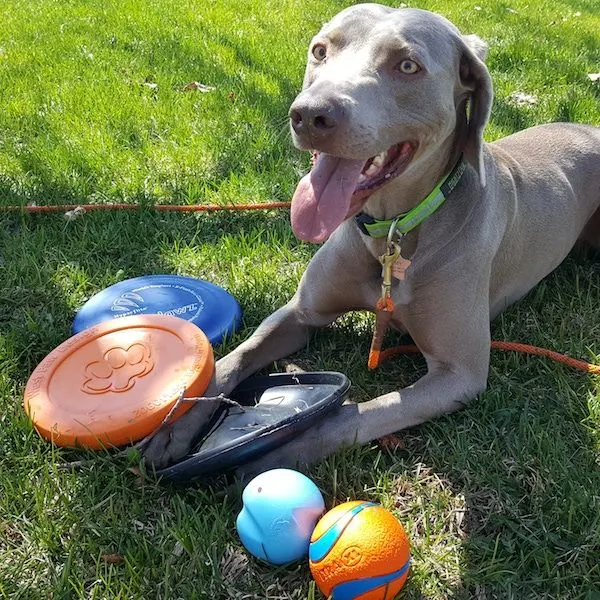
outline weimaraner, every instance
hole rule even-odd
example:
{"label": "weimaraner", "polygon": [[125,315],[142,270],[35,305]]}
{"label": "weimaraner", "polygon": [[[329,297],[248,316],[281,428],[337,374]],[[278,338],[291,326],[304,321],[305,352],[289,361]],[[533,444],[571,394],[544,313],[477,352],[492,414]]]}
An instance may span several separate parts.
{"label": "weimaraner", "polygon": [[[560,123],[535,127],[486,145],[482,136],[493,103],[492,83],[484,61],[488,47],[477,36],[464,36],[445,18],[423,10],[366,4],[346,8],[323,27],[310,44],[303,89],[290,107],[292,138],[299,149],[313,151],[317,162],[300,182],[292,202],[291,221],[296,237],[313,243],[325,242],[310,262],[291,301],[267,318],[250,338],[216,364],[216,386],[225,396],[247,376],[304,346],[314,328],[326,326],[347,311],[374,310],[381,293],[381,255],[387,253],[387,238],[370,237],[353,217],[359,212],[378,220],[388,220],[418,205],[463,156],[467,167],[443,205],[400,240],[402,257],[412,262],[393,282],[391,296],[395,305],[391,325],[409,333],[427,361],[427,373],[413,385],[359,404],[347,402],[316,426],[248,467],[249,471],[312,462],[345,445],[365,443],[460,408],[486,388],[490,356],[490,319],[521,297],[559,264],[579,239],[600,246],[600,128]],[[157,468],[176,461],[187,452],[200,423],[194,408],[153,438],[144,455]]]}

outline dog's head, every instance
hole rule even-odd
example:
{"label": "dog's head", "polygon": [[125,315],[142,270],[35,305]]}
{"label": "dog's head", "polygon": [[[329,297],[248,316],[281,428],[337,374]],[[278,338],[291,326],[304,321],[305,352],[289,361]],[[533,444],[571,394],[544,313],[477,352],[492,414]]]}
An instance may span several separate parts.
{"label": "dog's head", "polygon": [[[485,183],[482,154],[483,132],[489,116],[492,100],[492,85],[484,60],[487,47],[477,36],[462,36],[454,25],[440,15],[417,9],[394,9],[375,4],[361,4],[344,10],[323,27],[310,43],[303,89],[290,107],[290,119],[294,143],[299,148],[317,152],[313,171],[300,182],[292,203],[292,223],[297,237],[314,242],[324,241],[342,221],[358,211],[374,191],[391,184],[408,170],[427,162],[455,139],[463,147],[459,149],[480,173],[481,181]],[[467,107],[469,114],[465,134],[458,140],[457,127],[464,124]]]}

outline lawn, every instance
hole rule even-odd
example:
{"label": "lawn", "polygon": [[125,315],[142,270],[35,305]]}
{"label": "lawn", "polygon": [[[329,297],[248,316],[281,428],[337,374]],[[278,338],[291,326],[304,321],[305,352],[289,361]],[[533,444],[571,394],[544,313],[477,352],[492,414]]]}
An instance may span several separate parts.
{"label": "lawn", "polygon": [[[323,22],[350,2],[317,0],[179,0],[3,0],[0,11],[0,205],[127,202],[143,205],[139,211],[89,213],[69,221],[62,215],[0,214],[0,598],[180,599],[318,598],[305,564],[273,569],[247,558],[235,534],[234,524],[241,493],[218,480],[180,490],[142,480],[129,470],[134,462],[101,454],[81,471],[59,469],[61,462],[92,457],[86,453],[53,448],[35,433],[21,409],[24,386],[36,363],[68,336],[74,312],[90,295],[119,280],[148,273],[177,273],[205,278],[224,286],[238,298],[245,312],[242,330],[225,346],[214,349],[220,357],[249,335],[263,318],[289,298],[315,248],[294,239],[286,210],[239,214],[163,214],[149,209],[151,203],[227,203],[288,201],[309,158],[293,149],[287,129],[287,109],[301,85],[307,43]],[[401,519],[412,541],[414,561],[402,599],[600,599],[600,380],[535,357],[493,352],[488,392],[463,411],[400,434],[402,444],[396,450],[373,445],[341,452],[309,470],[330,505],[352,498],[381,502]],[[600,84],[587,76],[600,70],[600,8],[597,0],[444,0],[407,3],[441,12],[467,33],[476,33],[490,43],[489,65],[497,95],[486,137],[490,141],[533,124],[561,120],[600,124]],[[600,364],[600,262],[591,252],[577,251],[525,299],[493,323],[493,338],[532,343]],[[425,371],[422,358],[400,357],[371,374],[366,367],[371,317],[356,313],[323,331],[294,359],[306,368],[345,371],[353,381],[352,399],[363,400],[412,382]],[[193,81],[215,89],[183,91]]]}

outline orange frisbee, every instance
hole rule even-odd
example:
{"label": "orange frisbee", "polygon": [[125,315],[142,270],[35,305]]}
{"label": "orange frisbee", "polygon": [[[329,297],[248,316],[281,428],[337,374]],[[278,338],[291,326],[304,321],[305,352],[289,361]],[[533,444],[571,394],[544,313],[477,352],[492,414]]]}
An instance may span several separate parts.
{"label": "orange frisbee", "polygon": [[[25,388],[24,407],[39,434],[60,446],[81,447],[97,449],[128,444],[144,438],[158,427],[183,392],[186,397],[201,396],[211,382],[214,371],[214,360],[212,348],[205,334],[195,324],[173,316],[161,315],[128,316],[101,323],[68,339],[49,354],[34,370]],[[178,410],[177,417],[191,407],[191,403],[183,403]]]}

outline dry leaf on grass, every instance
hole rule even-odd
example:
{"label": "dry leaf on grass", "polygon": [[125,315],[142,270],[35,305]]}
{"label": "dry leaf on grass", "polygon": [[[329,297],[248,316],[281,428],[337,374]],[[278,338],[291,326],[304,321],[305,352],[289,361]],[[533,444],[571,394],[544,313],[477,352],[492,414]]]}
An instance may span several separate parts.
{"label": "dry leaf on grass", "polygon": [[204,93],[210,92],[215,90],[216,88],[212,86],[205,85],[196,81],[193,81],[184,86],[183,91],[198,91]]}
{"label": "dry leaf on grass", "polygon": [[225,581],[232,584],[246,571],[249,561],[247,555],[241,550],[232,545],[228,545],[220,562],[220,570]]}
{"label": "dry leaf on grass", "polygon": [[406,443],[404,439],[398,437],[398,436],[391,434],[378,439],[377,442],[381,447],[386,448],[393,450],[402,449],[406,447]]}
{"label": "dry leaf on grass", "polygon": [[138,467],[127,467],[127,471],[133,474],[135,478],[133,485],[137,488],[142,487],[147,479],[143,473],[142,473]]}
{"label": "dry leaf on grass", "polygon": [[101,557],[106,563],[113,564],[119,564],[123,563],[125,559],[123,555],[119,553],[109,553],[105,554],[102,554]]}
{"label": "dry leaf on grass", "polygon": [[176,559],[180,557],[183,553],[184,549],[184,545],[181,541],[177,540],[175,545],[171,553],[171,556]]}
{"label": "dry leaf on grass", "polygon": [[86,209],[85,208],[81,206],[77,206],[75,209],[65,212],[64,215],[65,220],[70,221],[74,220],[86,213]]}
{"label": "dry leaf on grass", "polygon": [[509,95],[509,100],[517,106],[533,106],[538,104],[538,98],[534,95],[516,91]]}

